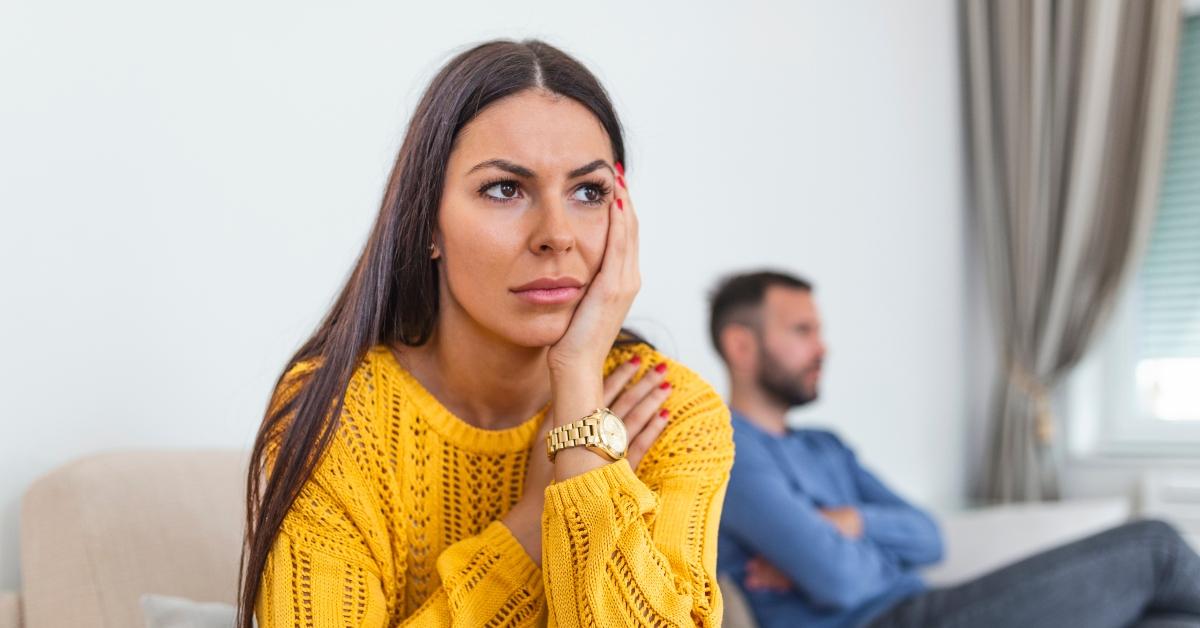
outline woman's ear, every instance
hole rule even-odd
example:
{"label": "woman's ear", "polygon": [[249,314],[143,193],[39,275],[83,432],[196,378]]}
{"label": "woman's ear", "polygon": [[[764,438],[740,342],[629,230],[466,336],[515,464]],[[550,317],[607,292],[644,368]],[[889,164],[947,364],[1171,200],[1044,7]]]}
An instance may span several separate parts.
{"label": "woman's ear", "polygon": [[441,258],[442,254],[442,249],[438,242],[438,235],[435,233],[432,241],[429,246],[430,255],[430,259],[436,260]]}

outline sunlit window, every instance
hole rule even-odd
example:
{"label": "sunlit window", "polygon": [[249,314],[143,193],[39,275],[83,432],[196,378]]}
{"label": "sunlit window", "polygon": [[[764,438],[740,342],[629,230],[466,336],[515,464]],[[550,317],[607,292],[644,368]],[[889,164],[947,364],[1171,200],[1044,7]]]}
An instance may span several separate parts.
{"label": "sunlit window", "polygon": [[1166,421],[1200,421],[1200,16],[1190,16],[1186,21],[1182,37],[1167,156],[1154,226],[1138,279],[1136,324],[1138,335],[1135,373],[1141,416]]}
{"label": "sunlit window", "polygon": [[1141,360],[1136,367],[1136,374],[1139,400],[1143,414],[1157,419],[1169,421],[1200,421],[1200,358],[1166,358]]}

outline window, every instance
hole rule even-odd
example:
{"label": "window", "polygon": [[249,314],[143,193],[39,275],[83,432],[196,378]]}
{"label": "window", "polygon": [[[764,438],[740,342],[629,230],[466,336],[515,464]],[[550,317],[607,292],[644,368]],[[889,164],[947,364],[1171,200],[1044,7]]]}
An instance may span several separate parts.
{"label": "window", "polygon": [[1139,270],[1117,308],[1108,331],[1068,383],[1066,394],[1072,434],[1072,450],[1108,453],[1200,453],[1200,14],[1190,7],[1182,31],[1166,160],[1155,222]]}
{"label": "window", "polygon": [[1137,336],[1139,340],[1136,373],[1139,411],[1156,419],[1168,421],[1200,421],[1200,14],[1187,17],[1182,35],[1176,88],[1166,163],[1155,224],[1137,282]]}

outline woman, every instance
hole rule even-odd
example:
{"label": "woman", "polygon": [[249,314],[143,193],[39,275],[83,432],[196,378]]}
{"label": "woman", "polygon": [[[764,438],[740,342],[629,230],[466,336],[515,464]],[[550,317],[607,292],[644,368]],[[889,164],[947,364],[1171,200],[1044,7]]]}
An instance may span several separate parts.
{"label": "woman", "polygon": [[248,484],[248,517],[238,625],[249,626],[253,613],[261,626],[520,625],[718,625],[722,611],[715,573],[716,531],[733,452],[727,410],[712,389],[687,368],[666,359],[620,326],[639,287],[637,220],[623,171],[621,126],[601,85],[579,62],[545,43],[493,41],[454,57],[434,78],[413,115],[368,242],[331,312],[285,368],[255,444]]}

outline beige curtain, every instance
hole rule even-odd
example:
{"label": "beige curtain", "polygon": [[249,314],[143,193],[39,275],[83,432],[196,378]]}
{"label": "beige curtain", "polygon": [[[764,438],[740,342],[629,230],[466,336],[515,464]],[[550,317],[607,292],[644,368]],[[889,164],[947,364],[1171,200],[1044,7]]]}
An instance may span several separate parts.
{"label": "beige curtain", "polygon": [[1002,364],[993,399],[982,498],[996,502],[1054,499],[1058,497],[1056,423],[1048,399],[1056,383],[1081,357],[1112,307],[1145,241],[1152,219],[1165,146],[1181,12],[1178,0],[965,0],[962,11],[973,204],[977,213]]}

